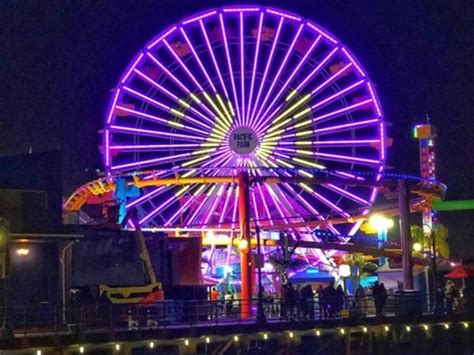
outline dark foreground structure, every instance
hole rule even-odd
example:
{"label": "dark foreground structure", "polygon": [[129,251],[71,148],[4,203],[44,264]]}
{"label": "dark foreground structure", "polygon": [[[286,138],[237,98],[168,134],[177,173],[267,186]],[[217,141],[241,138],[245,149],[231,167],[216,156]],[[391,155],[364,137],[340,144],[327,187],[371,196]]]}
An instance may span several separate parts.
{"label": "dark foreground structure", "polygon": [[104,303],[78,307],[64,319],[62,308],[24,308],[8,309],[8,318],[15,331],[15,338],[0,341],[0,348],[12,354],[140,354],[251,354],[255,353],[304,354],[472,354],[474,329],[473,317],[467,304],[452,312],[446,312],[440,304],[430,311],[429,298],[419,295],[394,295],[389,297],[381,315],[376,315],[373,300],[369,297],[362,299],[345,298],[343,308],[330,306],[333,302],[320,303],[317,299],[297,300],[293,303],[278,299],[261,304],[264,318],[258,316],[258,299],[249,306],[251,313],[242,316],[239,310],[242,306],[238,299],[228,303],[224,301],[165,301],[131,307]]}

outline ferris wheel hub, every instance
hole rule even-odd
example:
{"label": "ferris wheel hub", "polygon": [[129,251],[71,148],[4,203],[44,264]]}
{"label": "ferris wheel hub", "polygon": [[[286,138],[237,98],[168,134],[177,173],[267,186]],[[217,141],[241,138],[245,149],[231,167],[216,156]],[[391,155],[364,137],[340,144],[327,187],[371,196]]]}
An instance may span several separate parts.
{"label": "ferris wheel hub", "polygon": [[254,130],[248,127],[243,126],[237,128],[232,131],[229,137],[229,145],[232,151],[240,155],[245,155],[250,154],[254,152],[258,145],[258,137]]}

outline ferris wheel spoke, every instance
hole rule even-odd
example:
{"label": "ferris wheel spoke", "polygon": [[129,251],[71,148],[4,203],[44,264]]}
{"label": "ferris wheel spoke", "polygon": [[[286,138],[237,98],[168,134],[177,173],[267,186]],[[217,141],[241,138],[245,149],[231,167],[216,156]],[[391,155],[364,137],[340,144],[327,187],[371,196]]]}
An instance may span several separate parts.
{"label": "ferris wheel spoke", "polygon": [[[172,73],[154,56],[148,52],[147,54],[150,59],[162,70],[166,73],[169,78],[174,82],[189,96],[201,107],[213,117],[215,117],[215,114],[200,100],[197,97],[189,88]],[[203,116],[207,122],[212,125],[214,124],[213,120],[208,117]],[[189,69],[180,60],[180,64],[189,72]],[[171,50],[174,55],[177,53]],[[205,92],[202,89],[201,92]]]}
{"label": "ferris wheel spoke", "polygon": [[356,194],[332,184],[322,184],[322,186],[331,190],[355,202],[365,207],[369,206],[372,204],[370,202],[362,198]]}
{"label": "ferris wheel spoke", "polygon": [[[374,119],[362,120],[364,121],[353,122],[345,124],[336,125],[322,128],[316,129],[312,132],[319,136],[330,134],[339,133],[352,130],[363,129],[372,126],[377,126],[381,120],[378,118],[372,118]],[[291,136],[293,137],[296,135],[292,134]],[[281,137],[285,139],[285,136]]]}
{"label": "ferris wheel spoke", "polygon": [[116,105],[117,109],[123,112],[126,112],[131,115],[138,118],[144,119],[150,122],[157,123],[161,123],[165,127],[169,129],[174,128],[172,129],[177,129],[184,130],[196,134],[207,137],[209,135],[208,132],[189,126],[183,124],[172,120],[167,120],[154,115],[152,115],[139,111],[134,110],[120,105]]}
{"label": "ferris wheel spoke", "polygon": [[[188,103],[179,97],[156,82],[148,76],[139,70],[134,68],[134,71],[138,76],[150,85],[158,89],[162,93],[172,100],[176,102],[176,104],[185,108],[191,111],[202,119],[206,120],[209,118],[203,114],[192,105]],[[200,101],[195,94],[191,94],[190,97],[195,102],[200,103]],[[171,109],[169,106],[168,108],[170,111]],[[214,116],[214,114],[211,115]]]}
{"label": "ferris wheel spoke", "polygon": [[[149,151],[163,151],[167,152],[171,149],[176,150],[186,150],[202,148],[204,146],[201,144],[140,144],[122,145],[116,144],[118,145],[109,145],[109,149],[113,151],[134,151],[138,152],[142,151],[146,152]],[[213,144],[211,145],[217,147],[217,144]]]}
{"label": "ferris wheel spoke", "polygon": [[294,47],[296,43],[299,39],[305,24],[301,24],[298,29],[289,47],[286,51],[286,54],[281,62],[277,72],[274,77],[265,97],[261,104],[256,117],[262,117],[261,115],[262,111],[266,108],[266,104],[274,89],[280,77],[283,70],[286,66],[289,58],[291,54],[293,54]]}
{"label": "ferris wheel spoke", "polygon": [[[181,66],[188,76],[192,80],[199,90],[199,92],[204,93],[205,91],[201,84],[199,82],[189,69],[180,58],[176,52],[165,39],[163,42],[175,59],[180,65]],[[198,103],[210,116],[214,118],[214,120],[218,120],[216,114],[205,105],[199,99]],[[201,116],[210,123],[213,123],[212,120],[205,116]]]}
{"label": "ferris wheel spoke", "polygon": [[[310,47],[301,59],[290,75],[285,82],[279,91],[275,96],[273,100],[268,106],[266,110],[262,115],[264,118],[261,123],[258,127],[264,126],[268,121],[267,117],[268,117],[269,112],[286,91],[289,85],[297,74],[310,55],[316,47],[320,41],[323,35],[319,35],[314,41]],[[290,101],[287,98],[286,101]]]}
{"label": "ferris wheel spoke", "polygon": [[237,122],[242,124],[242,120],[238,101],[237,92],[234,75],[234,71],[233,71],[231,59],[227,37],[224,21],[222,13],[219,14],[219,19],[221,27],[223,40],[225,51],[226,58],[229,71],[229,75],[230,77],[233,94],[234,104],[237,115]]}
{"label": "ferris wheel spoke", "polygon": [[315,152],[312,154],[316,157],[321,158],[323,162],[326,161],[333,161],[351,163],[355,163],[360,165],[379,166],[383,163],[382,161],[373,159],[354,157],[356,156],[343,155],[333,154],[327,153]]}
{"label": "ferris wheel spoke", "polygon": [[219,222],[218,227],[220,227],[224,220],[225,216],[227,212],[227,207],[228,209],[230,199],[232,195],[233,189],[233,185],[229,183],[229,187],[226,192],[226,196],[221,214],[219,218]]}
{"label": "ferris wheel spoke", "polygon": [[[200,126],[207,130],[211,130],[213,126],[210,126],[181,112],[162,103],[143,94],[139,92],[128,87],[124,86],[123,89],[128,93],[133,96],[153,105],[154,106],[164,111],[173,115],[191,122],[198,126]],[[177,125],[182,123],[176,122]],[[211,120],[211,124],[215,124]]]}
{"label": "ferris wheel spoke", "polygon": [[162,138],[172,138],[178,140],[182,140],[187,142],[192,141],[199,141],[204,142],[206,139],[202,137],[193,136],[180,134],[169,132],[165,132],[154,130],[142,129],[123,126],[115,125],[111,125],[109,128],[111,131],[123,134],[128,134],[138,136],[146,136]]}
{"label": "ferris wheel spoke", "polygon": [[314,112],[318,109],[319,109],[334,101],[339,98],[343,97],[354,90],[355,90],[359,89],[365,82],[364,78],[351,85],[322,100],[311,106],[311,110]]}
{"label": "ferris wheel spoke", "polygon": [[133,167],[145,167],[154,166],[166,163],[173,161],[177,161],[184,160],[188,158],[193,156],[194,154],[190,152],[185,153],[173,155],[164,157],[145,160],[124,164],[112,166],[111,167],[112,170],[118,170],[129,169]]}
{"label": "ferris wheel spoke", "polygon": [[213,64],[217,73],[223,90],[225,95],[226,100],[229,101],[229,95],[225,84],[218,64],[211,44],[207,33],[206,29],[202,20],[199,20],[201,31],[205,40],[207,47],[209,53],[212,59]]}
{"label": "ferris wheel spoke", "polygon": [[248,98],[248,104],[246,116],[246,124],[251,126],[252,124],[249,116],[251,111],[254,87],[256,75],[256,71],[258,62],[259,55],[262,30],[263,25],[264,13],[262,12],[259,17],[259,24],[257,30],[257,38],[254,57],[252,73],[250,86],[250,90]]}
{"label": "ferris wheel spoke", "polygon": [[[275,109],[272,113],[267,116],[268,117],[259,127],[258,131],[264,131],[269,124],[275,123],[284,118],[303,104],[310,98],[310,94],[306,94],[295,103],[288,107],[285,105],[281,105]],[[340,48],[336,47],[316,66],[296,88],[292,91],[290,95],[294,97],[294,93],[302,92],[301,91],[312,78],[322,70],[325,65],[329,62],[339,49]],[[286,109],[280,114],[273,120],[273,119],[279,112],[279,111],[284,108]],[[290,102],[290,99],[285,100]]]}
{"label": "ferris wheel spoke", "polygon": [[278,26],[276,34],[267,60],[263,76],[261,81],[259,87],[253,108],[250,120],[251,122],[255,120],[255,116],[257,107],[259,107],[260,96],[264,87],[270,67],[272,63],[276,46],[279,40],[281,29],[283,25],[284,19],[285,18],[281,17]]}
{"label": "ferris wheel spoke", "polygon": [[190,48],[193,54],[193,55],[197,62],[202,72],[206,78],[209,85],[214,93],[217,93],[216,87],[211,79],[209,74],[205,68],[198,54],[197,53],[193,44],[189,38],[184,28],[185,27],[181,27],[180,30],[183,36]]}
{"label": "ferris wheel spoke", "polygon": [[141,204],[158,195],[165,191],[170,189],[170,187],[165,186],[161,186],[153,189],[149,192],[143,195],[137,199],[127,204],[126,207],[128,209],[134,206],[141,205]]}

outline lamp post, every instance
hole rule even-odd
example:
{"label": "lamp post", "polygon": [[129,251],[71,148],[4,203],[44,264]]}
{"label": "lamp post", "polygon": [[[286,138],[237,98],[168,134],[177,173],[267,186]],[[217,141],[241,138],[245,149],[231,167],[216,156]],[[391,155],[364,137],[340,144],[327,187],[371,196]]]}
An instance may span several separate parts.
{"label": "lamp post", "polygon": [[431,226],[427,224],[423,223],[423,227],[427,227],[429,229],[429,233],[431,245],[431,251],[432,251],[431,255],[432,283],[433,281],[432,292],[432,303],[434,307],[433,308],[436,306],[436,297],[437,281],[437,277],[436,250],[436,240],[434,232]]}
{"label": "lamp post", "polygon": [[263,260],[261,252],[260,229],[257,223],[255,221],[255,226],[257,245],[257,253],[258,261],[257,265],[258,277],[258,295],[257,322],[260,324],[266,323],[265,313],[263,307],[263,295],[262,272],[262,268]]}

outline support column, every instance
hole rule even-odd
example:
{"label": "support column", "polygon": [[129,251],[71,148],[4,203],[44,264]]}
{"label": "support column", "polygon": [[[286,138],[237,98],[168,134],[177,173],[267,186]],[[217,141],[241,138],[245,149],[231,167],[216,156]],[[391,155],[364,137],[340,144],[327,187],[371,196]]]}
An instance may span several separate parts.
{"label": "support column", "polygon": [[252,277],[250,251],[251,249],[250,226],[249,195],[249,177],[247,171],[241,171],[238,175],[239,197],[239,222],[241,238],[246,240],[248,247],[241,250],[240,258],[241,266],[241,297],[242,301],[241,306],[241,317],[246,318],[250,317],[250,305],[252,297]]}
{"label": "support column", "polygon": [[400,230],[400,235],[402,254],[403,285],[405,290],[414,290],[413,279],[413,275],[412,248],[409,219],[410,210],[409,201],[409,190],[406,180],[399,180],[399,189],[398,193],[399,201]]}

